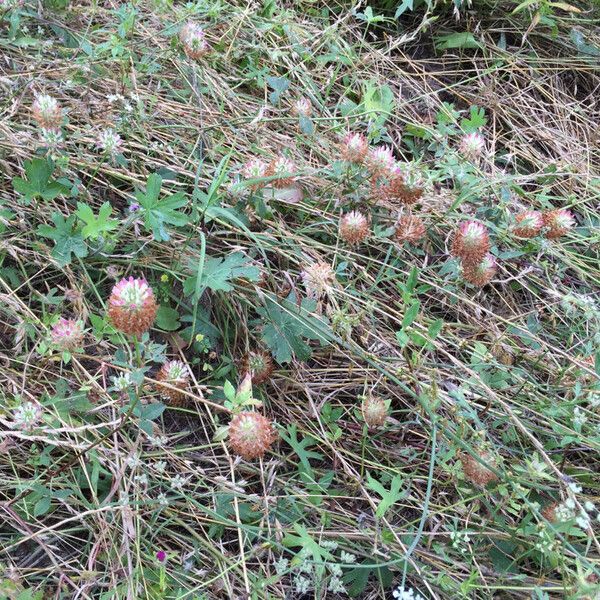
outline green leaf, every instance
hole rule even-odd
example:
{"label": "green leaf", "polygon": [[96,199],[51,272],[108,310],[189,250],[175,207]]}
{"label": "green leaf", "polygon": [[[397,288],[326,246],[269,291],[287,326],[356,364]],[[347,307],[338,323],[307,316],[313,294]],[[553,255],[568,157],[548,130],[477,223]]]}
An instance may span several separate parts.
{"label": "green leaf", "polygon": [[57,181],[51,179],[54,169],[54,165],[43,159],[36,158],[26,162],[24,166],[26,175],[25,179],[18,177],[14,178],[13,182],[13,186],[16,191],[24,196],[27,201],[29,201],[39,198],[50,200],[68,192],[68,188]]}
{"label": "green leaf", "polygon": [[[251,264],[247,256],[240,252],[235,252],[224,258],[212,257],[205,259],[204,267],[201,271],[201,278],[199,282],[196,275],[188,278],[184,283],[184,293],[188,296],[194,296],[195,301],[197,301],[206,288],[216,291],[221,291],[228,292],[234,289],[232,283],[235,279],[243,278],[253,281],[257,281],[260,276],[260,271],[258,267]],[[199,270],[194,268],[196,272]]]}
{"label": "green leaf", "polygon": [[158,310],[156,318],[156,326],[163,331],[177,331],[180,327],[178,311],[170,307],[161,305]]}
{"label": "green leaf", "polygon": [[54,212],[52,218],[55,228],[48,225],[40,225],[37,230],[40,235],[54,240],[55,244],[51,254],[56,259],[60,266],[64,266],[70,264],[73,254],[78,257],[82,258],[87,256],[88,251],[81,232],[75,225],[76,215],[71,215],[65,220],[63,215],[58,212]]}
{"label": "green leaf", "polygon": [[391,88],[387,85],[379,86],[374,80],[366,83],[362,104],[364,111],[368,113],[374,113],[377,118],[382,122],[388,118],[394,110],[395,102],[394,94]]}
{"label": "green leaf", "polygon": [[268,84],[273,90],[269,95],[269,98],[272,104],[278,104],[284,92],[288,89],[290,84],[289,80],[284,77],[278,77],[268,76],[266,80]]}
{"label": "green leaf", "polygon": [[314,125],[312,120],[309,116],[300,115],[299,120],[300,130],[306,135],[312,135],[314,132]]}
{"label": "green leaf", "polygon": [[460,127],[464,133],[472,133],[477,131],[487,123],[484,109],[476,106],[471,106],[470,111],[470,115],[468,119],[462,119],[460,123]]}
{"label": "green leaf", "polygon": [[387,511],[399,500],[406,496],[408,490],[400,491],[402,483],[402,477],[399,475],[395,475],[392,480],[390,485],[390,489],[386,490],[382,484],[368,473],[367,474],[367,479],[366,486],[373,491],[378,494],[381,498],[376,511],[376,516],[380,518],[384,516]]}
{"label": "green leaf", "polygon": [[179,192],[159,201],[159,197],[163,179],[157,174],[152,174],[148,177],[145,193],[140,191],[136,192],[135,196],[139,203],[143,211],[144,221],[145,228],[153,233],[154,239],[158,241],[168,241],[170,236],[165,226],[168,225],[181,226],[186,225],[189,221],[189,216],[177,211],[188,203],[184,193]]}
{"label": "green leaf", "polygon": [[452,34],[435,37],[435,46],[437,50],[465,48],[481,48],[481,44],[477,41],[471,32],[458,32]]}
{"label": "green leaf", "polygon": [[407,310],[404,315],[402,323],[402,328],[405,329],[411,325],[414,321],[418,314],[420,306],[420,301],[416,300]]}
{"label": "green leaf", "polygon": [[328,321],[323,317],[310,314],[316,307],[316,301],[308,299],[303,299],[300,306],[297,305],[296,297],[293,292],[288,298],[278,303],[271,299],[267,299],[264,307],[256,310],[265,322],[262,334],[263,341],[268,346],[277,362],[284,363],[291,361],[294,356],[299,360],[307,360],[311,354],[311,348],[303,339],[319,341],[322,346],[326,345],[331,336],[331,332]]}
{"label": "green leaf", "polygon": [[47,513],[50,508],[51,504],[51,496],[44,496],[37,501],[34,507],[34,511],[33,512],[35,517],[41,516]]}
{"label": "green leaf", "polygon": [[97,217],[95,216],[92,208],[87,204],[78,202],[76,214],[85,224],[82,230],[82,235],[83,239],[91,238],[94,239],[99,237],[106,233],[111,231],[118,227],[118,221],[109,218],[113,210],[109,202],[106,202],[101,206]]}

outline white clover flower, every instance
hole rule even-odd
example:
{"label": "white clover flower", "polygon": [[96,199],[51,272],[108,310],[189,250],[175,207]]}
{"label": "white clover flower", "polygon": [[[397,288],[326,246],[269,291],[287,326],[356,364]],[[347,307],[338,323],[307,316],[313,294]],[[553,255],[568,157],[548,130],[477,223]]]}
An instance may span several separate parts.
{"label": "white clover flower", "polygon": [[130,373],[123,373],[123,374],[111,378],[112,380],[113,386],[116,390],[121,391],[125,391],[132,386]]}
{"label": "white clover flower", "polygon": [[310,580],[303,576],[299,575],[294,578],[294,589],[297,594],[305,594],[309,591],[310,587]]}
{"label": "white clover flower", "polygon": [[36,425],[41,418],[42,410],[40,406],[31,402],[27,401],[23,403],[13,411],[13,422],[12,427],[24,431],[31,431]]}
{"label": "white clover flower", "polygon": [[275,564],[275,570],[278,575],[282,575],[286,572],[287,572],[289,565],[289,560],[281,556]]}
{"label": "white clover flower", "polygon": [[329,582],[328,586],[328,590],[334,593],[339,593],[344,594],[346,593],[346,589],[343,583],[339,577],[332,577]]}
{"label": "white clover flower", "polygon": [[425,600],[425,598],[416,592],[411,588],[406,588],[401,585],[396,588],[392,593],[393,597],[398,600]]}
{"label": "white clover flower", "polygon": [[190,478],[188,477],[184,477],[180,475],[174,476],[176,477],[171,478],[170,485],[172,489],[177,490],[182,490],[185,485],[189,482]]}
{"label": "white clover flower", "polygon": [[100,150],[113,157],[117,155],[122,150],[122,139],[118,133],[113,129],[109,128],[100,132],[98,136],[97,146]]}

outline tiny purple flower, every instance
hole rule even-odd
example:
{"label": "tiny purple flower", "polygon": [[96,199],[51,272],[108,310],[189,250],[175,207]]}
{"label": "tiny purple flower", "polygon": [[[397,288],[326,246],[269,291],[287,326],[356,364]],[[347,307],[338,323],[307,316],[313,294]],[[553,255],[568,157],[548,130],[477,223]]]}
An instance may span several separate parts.
{"label": "tiny purple flower", "polygon": [[156,552],[156,557],[159,562],[164,563],[166,560],[167,556],[165,551],[161,550]]}
{"label": "tiny purple flower", "polygon": [[136,202],[132,202],[129,208],[129,211],[132,212],[137,212],[140,208],[140,204]]}

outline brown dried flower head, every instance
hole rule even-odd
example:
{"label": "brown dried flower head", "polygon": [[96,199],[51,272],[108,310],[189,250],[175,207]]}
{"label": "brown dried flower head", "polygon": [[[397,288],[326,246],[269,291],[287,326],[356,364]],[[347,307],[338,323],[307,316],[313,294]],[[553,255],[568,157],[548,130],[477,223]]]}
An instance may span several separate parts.
{"label": "brown dried flower head", "polygon": [[272,375],[274,368],[273,361],[270,354],[261,350],[251,350],[243,356],[241,367],[242,373],[251,375],[252,383],[258,385],[267,381]]}
{"label": "brown dried flower head", "polygon": [[490,249],[490,243],[488,230],[483,224],[476,221],[467,221],[460,224],[455,234],[452,244],[452,253],[456,256],[460,258],[466,263],[476,263],[480,262]]}
{"label": "brown dried flower head", "polygon": [[108,301],[108,317],[117,329],[127,334],[139,336],[148,330],[154,321],[158,308],[153,291],[145,279],[129,277],[121,280],[114,286]]}
{"label": "brown dried flower head", "polygon": [[229,445],[236,454],[247,460],[251,460],[262,457],[271,447],[277,436],[272,424],[270,420],[257,412],[251,411],[242,412],[234,416],[229,426]]}
{"label": "brown dried flower head", "polygon": [[495,257],[489,253],[484,256],[482,260],[476,263],[472,262],[467,262],[463,263],[463,278],[470,283],[479,287],[481,287],[489,283],[495,274],[497,269],[497,265]]}
{"label": "brown dried flower head", "polygon": [[385,401],[380,398],[371,396],[370,395],[363,398],[361,410],[363,418],[368,427],[379,427],[383,425],[387,419],[388,413],[387,407]]}
{"label": "brown dried flower head", "polygon": [[186,403],[187,396],[179,391],[180,390],[187,390],[189,382],[189,375],[188,368],[182,361],[172,360],[163,364],[156,377],[157,381],[166,383],[179,389],[177,390],[160,385],[157,386],[158,390],[163,396],[169,400],[169,404],[176,406],[181,406]]}
{"label": "brown dried flower head", "polygon": [[569,210],[563,209],[557,209],[543,213],[543,217],[544,225],[547,229],[545,235],[549,239],[554,239],[564,236],[575,224],[575,220],[573,215]]}
{"label": "brown dried flower head", "polygon": [[479,461],[469,454],[463,453],[460,458],[462,465],[465,478],[470,482],[478,486],[484,487],[490,483],[498,480],[498,476],[491,470],[484,465],[486,464],[492,467],[496,467],[496,461],[493,456],[488,452],[484,451],[479,453],[479,457],[484,464],[480,463]]}
{"label": "brown dried flower head", "polygon": [[423,221],[418,216],[414,216],[409,214],[410,215],[403,215],[397,222],[395,230],[395,239],[400,243],[408,242],[415,244],[419,243],[425,236],[426,231]]}
{"label": "brown dried flower head", "polygon": [[339,236],[347,243],[351,245],[355,245],[359,244],[367,238],[370,232],[369,221],[367,217],[359,211],[352,211],[343,215],[340,220],[339,229]]}

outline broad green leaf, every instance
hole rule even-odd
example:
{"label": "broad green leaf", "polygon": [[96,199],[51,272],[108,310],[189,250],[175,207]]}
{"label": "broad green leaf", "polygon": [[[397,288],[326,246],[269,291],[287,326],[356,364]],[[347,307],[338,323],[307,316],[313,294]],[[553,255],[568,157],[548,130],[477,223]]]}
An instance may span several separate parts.
{"label": "broad green leaf", "polygon": [[28,201],[38,198],[49,200],[53,199],[62,194],[68,194],[68,188],[57,181],[51,179],[54,169],[54,165],[44,159],[36,158],[26,162],[24,166],[26,175],[26,178],[17,177],[13,179],[13,187],[19,193]]}
{"label": "broad green leaf", "polygon": [[82,230],[82,236],[84,240],[90,238],[94,239],[99,237],[106,233],[111,231],[118,227],[118,221],[109,218],[112,212],[112,208],[109,202],[106,202],[101,206],[97,218],[92,208],[88,205],[84,203],[78,202],[76,214],[85,224]]}
{"label": "broad green leaf", "polygon": [[316,306],[316,302],[309,299],[303,299],[300,306],[297,305],[296,297],[293,292],[288,298],[277,303],[271,299],[267,299],[264,307],[256,310],[264,321],[262,338],[273,354],[276,361],[280,363],[290,362],[294,357],[299,360],[307,360],[311,354],[311,349],[305,339],[319,341],[322,347],[327,344],[330,338],[331,332],[328,321],[323,317],[311,314]]}
{"label": "broad green leaf", "polygon": [[71,215],[65,220],[63,215],[58,212],[54,212],[52,218],[55,228],[48,225],[40,225],[37,230],[41,236],[54,240],[55,245],[51,253],[61,267],[71,263],[73,254],[80,258],[87,256],[88,251],[80,230],[75,224],[76,219],[76,215]]}
{"label": "broad green leaf", "polygon": [[187,199],[183,192],[176,193],[162,200],[159,199],[160,192],[162,184],[162,178],[156,174],[151,174],[148,178],[145,192],[137,191],[135,196],[143,211],[144,223],[147,230],[152,232],[155,240],[160,241],[168,241],[170,236],[165,226],[168,225],[181,226],[186,225],[189,221],[189,217],[178,210],[187,204]]}
{"label": "broad green leaf", "polygon": [[[196,302],[207,287],[213,291],[221,291],[228,292],[233,290],[233,281],[240,278],[244,278],[253,281],[257,281],[260,276],[260,271],[258,267],[251,264],[247,256],[240,252],[235,252],[223,258],[213,257],[206,258],[202,271],[200,283],[196,275],[189,277],[184,283],[184,293],[188,296],[194,296]],[[195,271],[199,270],[194,266]]]}
{"label": "broad green leaf", "polygon": [[435,37],[435,46],[437,50],[469,48],[481,48],[481,44],[477,41],[471,32],[458,32],[452,34]]}

